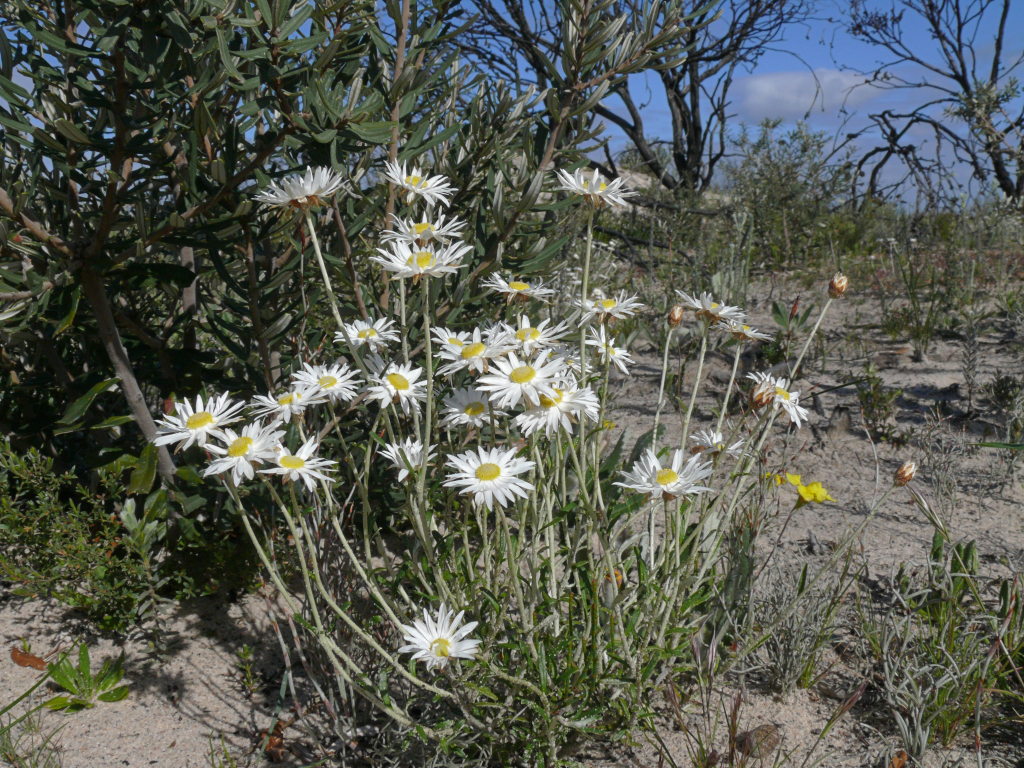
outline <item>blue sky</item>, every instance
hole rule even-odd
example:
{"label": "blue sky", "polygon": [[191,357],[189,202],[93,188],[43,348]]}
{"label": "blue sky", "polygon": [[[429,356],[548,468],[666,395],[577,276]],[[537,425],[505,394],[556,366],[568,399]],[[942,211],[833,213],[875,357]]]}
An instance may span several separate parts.
{"label": "blue sky", "polygon": [[[789,28],[783,41],[777,43],[761,58],[753,71],[737,74],[730,92],[730,113],[733,127],[738,129],[741,121],[753,127],[764,118],[779,117],[791,125],[804,118],[813,129],[834,133],[843,127],[843,134],[869,126],[868,114],[887,108],[903,110],[924,97],[921,92],[893,91],[866,84],[864,76],[855,70],[868,70],[885,60],[883,50],[859,42],[846,33],[840,21],[841,10],[835,6],[822,6],[819,20]],[[647,134],[663,138],[671,138],[671,123],[662,88],[656,72],[633,76],[630,83],[635,101],[650,101],[643,113]],[[905,18],[906,39],[913,50],[935,60],[936,43],[925,28],[908,13]],[[998,5],[979,31],[977,44],[979,73],[988,73]],[[1012,13],[1024,14],[1023,5],[1012,9],[1008,29],[1017,31],[1006,34],[1004,63],[1014,62],[1024,46],[1024,25],[1012,23]],[[607,125],[613,151],[627,147],[627,140],[616,126]],[[874,145],[876,139],[868,135],[858,140],[857,145],[864,150]],[[906,77],[920,76],[923,71],[905,66],[897,71]],[[914,135],[915,141],[931,144],[931,134],[923,130]],[[956,173],[958,181],[965,182],[971,174],[961,166]],[[605,103],[617,112],[624,112],[615,98]],[[890,7],[887,3],[871,3],[879,9]],[[1016,75],[1024,80],[1024,68],[1017,68]],[[895,165],[887,175],[891,177],[899,170]]]}

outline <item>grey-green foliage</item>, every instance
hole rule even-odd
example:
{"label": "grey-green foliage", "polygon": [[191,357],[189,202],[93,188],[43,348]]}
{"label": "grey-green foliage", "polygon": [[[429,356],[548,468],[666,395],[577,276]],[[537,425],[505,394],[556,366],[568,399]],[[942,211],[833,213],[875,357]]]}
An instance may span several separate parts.
{"label": "grey-green foliage", "polygon": [[46,702],[47,708],[58,711],[75,712],[95,706],[97,701],[104,702],[115,702],[124,699],[129,693],[128,685],[118,686],[124,674],[124,652],[116,660],[106,659],[99,672],[94,675],[91,669],[90,658],[87,646],[83,641],[79,646],[78,664],[73,666],[66,653],[55,662],[47,665],[47,671],[54,682],[66,691],[66,695],[59,695]]}

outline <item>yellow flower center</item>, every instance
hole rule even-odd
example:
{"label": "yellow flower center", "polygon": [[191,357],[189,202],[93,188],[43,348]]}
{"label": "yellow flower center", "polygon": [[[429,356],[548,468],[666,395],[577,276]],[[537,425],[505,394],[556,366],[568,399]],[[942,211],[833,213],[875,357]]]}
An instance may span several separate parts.
{"label": "yellow flower center", "polygon": [[211,413],[204,411],[199,411],[187,419],[186,424],[187,428],[191,430],[196,430],[213,424],[215,420]]}
{"label": "yellow flower center", "polygon": [[713,309],[714,309],[718,308],[719,304],[716,302],[712,302],[711,307]]}
{"label": "yellow flower center", "polygon": [[449,337],[448,343],[455,346],[462,347],[464,343],[456,337]]}
{"label": "yellow flower center", "polygon": [[399,373],[392,373],[387,376],[388,383],[397,391],[404,391],[410,389],[410,385],[407,379]]}
{"label": "yellow flower center", "polygon": [[435,656],[445,658],[449,658],[451,651],[451,642],[445,638],[437,638],[431,642],[430,649]]}
{"label": "yellow flower center", "polygon": [[781,387],[776,386],[776,396],[788,401],[790,400],[790,393],[786,390]]}
{"label": "yellow flower center", "polygon": [[537,328],[527,327],[517,331],[515,335],[519,342],[533,341],[539,338],[541,334]]}
{"label": "yellow flower center", "polygon": [[742,324],[742,331],[744,331],[745,332],[750,330],[752,328],[749,326],[744,324],[743,326]]}
{"label": "yellow flower center", "polygon": [[[607,187],[607,182],[601,181],[599,187],[599,192],[605,191]],[[589,185],[591,180],[584,180],[583,184],[584,188],[588,190],[590,189]]]}
{"label": "yellow flower center", "polygon": [[677,474],[674,470],[667,468],[658,470],[656,478],[659,485],[664,486],[673,484],[679,479]]}
{"label": "yellow flower center", "polygon": [[405,183],[413,187],[421,187],[424,183],[423,177],[416,175],[410,175],[405,178]]}
{"label": "yellow flower center", "polygon": [[540,397],[540,402],[543,407],[550,408],[555,406],[562,402],[563,398],[563,391],[557,388],[552,388],[552,390],[555,394],[554,398],[542,394]]}
{"label": "yellow flower center", "polygon": [[338,379],[334,377],[329,375],[325,375],[318,380],[319,386],[324,389],[330,389],[334,387],[338,384]]}
{"label": "yellow flower center", "polygon": [[464,413],[469,416],[474,417],[482,414],[485,410],[485,405],[481,402],[471,402],[465,406]]}
{"label": "yellow flower center", "polygon": [[612,299],[602,299],[596,303],[606,311],[613,309],[617,304],[616,300]]}
{"label": "yellow flower center", "polygon": [[434,256],[431,252],[425,251],[420,251],[410,256],[407,260],[407,265],[412,266],[415,260],[415,264],[418,269],[423,270],[433,265],[434,260]]}
{"label": "yellow flower center", "polygon": [[515,368],[510,374],[510,378],[512,382],[520,385],[529,383],[531,381],[536,377],[536,372],[530,365],[526,365]]}
{"label": "yellow flower center", "polygon": [[234,458],[245,456],[248,452],[253,443],[253,438],[243,436],[236,439],[232,442],[228,449],[228,456]]}
{"label": "yellow flower center", "polygon": [[433,232],[433,228],[431,224],[423,222],[424,223],[418,223],[413,225],[412,229],[414,234],[418,236],[422,235],[426,232]]}
{"label": "yellow flower center", "polygon": [[374,328],[369,328],[361,330],[357,333],[357,337],[364,340],[370,338],[374,337],[378,334]]}
{"label": "yellow flower center", "polygon": [[529,289],[529,284],[519,281],[513,281],[508,284],[510,289],[517,291],[525,291]]}
{"label": "yellow flower center", "polygon": [[292,455],[284,455],[278,460],[281,466],[288,469],[300,469],[304,467],[306,462],[300,457]]}
{"label": "yellow flower center", "polygon": [[498,478],[501,473],[500,467],[498,465],[491,463],[483,463],[476,469],[475,474],[478,480],[483,481],[492,481]]}
{"label": "yellow flower center", "polygon": [[464,359],[469,359],[480,355],[485,350],[485,345],[480,342],[476,342],[464,347],[461,353],[461,357]]}

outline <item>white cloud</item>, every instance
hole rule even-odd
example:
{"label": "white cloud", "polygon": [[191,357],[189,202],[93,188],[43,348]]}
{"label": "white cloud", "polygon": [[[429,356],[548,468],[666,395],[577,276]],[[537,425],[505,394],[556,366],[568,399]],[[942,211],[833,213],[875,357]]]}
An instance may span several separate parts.
{"label": "white cloud", "polygon": [[733,107],[741,119],[753,122],[774,117],[790,120],[803,119],[808,112],[826,117],[834,117],[844,105],[849,111],[868,102],[880,94],[879,88],[864,84],[864,76],[828,68],[819,68],[812,72],[804,70],[756,74],[735,80],[733,94]]}

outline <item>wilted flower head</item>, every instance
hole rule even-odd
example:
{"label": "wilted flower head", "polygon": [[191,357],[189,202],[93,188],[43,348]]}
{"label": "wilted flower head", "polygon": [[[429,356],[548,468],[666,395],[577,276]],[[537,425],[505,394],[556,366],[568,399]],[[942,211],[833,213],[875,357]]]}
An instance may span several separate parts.
{"label": "wilted flower head", "polygon": [[[421,442],[414,438],[408,438],[396,444],[389,444],[381,449],[381,454],[389,460],[399,472],[398,477],[400,483],[410,476],[410,467],[414,473],[420,468],[423,462],[423,447]],[[428,451],[428,462],[436,456],[436,451],[432,446]]]}
{"label": "wilted flower head", "polygon": [[304,176],[299,174],[290,175],[282,179],[279,184],[272,183],[262,192],[254,196],[254,200],[275,207],[282,207],[286,206],[304,210],[325,204],[326,199],[342,188],[343,176],[335,173],[328,167],[308,167]]}
{"label": "wilted flower head", "polygon": [[830,282],[828,290],[829,296],[833,299],[841,298],[845,294],[850,280],[840,272],[836,272]]}
{"label": "wilted flower head", "polygon": [[903,487],[913,480],[918,471],[918,465],[912,460],[908,460],[901,465],[894,474],[894,485],[898,487]]}
{"label": "wilted flower head", "polygon": [[417,166],[408,171],[404,160],[400,166],[397,162],[385,162],[385,179],[406,192],[406,201],[409,205],[418,197],[424,199],[428,205],[440,204],[446,206],[450,203],[449,198],[454,190],[447,182],[447,178],[441,175],[429,176]]}
{"label": "wilted flower head", "polygon": [[587,203],[596,208],[600,208],[608,203],[615,205],[625,205],[627,197],[632,196],[636,193],[623,188],[623,180],[618,178],[606,183],[596,168],[590,175],[582,169],[577,169],[571,176],[566,170],[555,171],[559,184],[558,189],[583,197]]}
{"label": "wilted flower head", "polygon": [[697,296],[696,294],[692,296],[682,291],[676,290],[677,295],[683,300],[685,307],[695,312],[696,318],[712,324],[722,321],[732,320],[741,323],[743,319],[743,311],[738,307],[726,305],[715,301],[710,293],[704,292]]}

